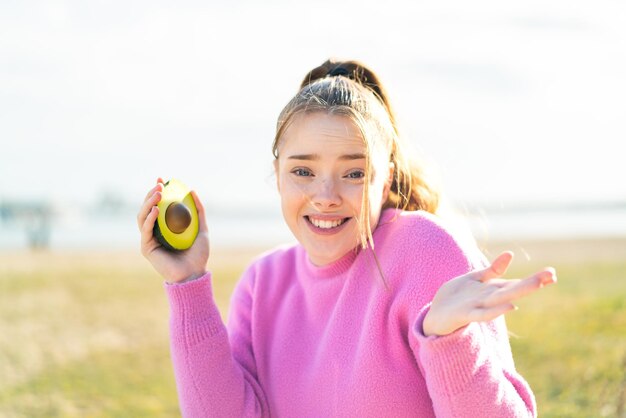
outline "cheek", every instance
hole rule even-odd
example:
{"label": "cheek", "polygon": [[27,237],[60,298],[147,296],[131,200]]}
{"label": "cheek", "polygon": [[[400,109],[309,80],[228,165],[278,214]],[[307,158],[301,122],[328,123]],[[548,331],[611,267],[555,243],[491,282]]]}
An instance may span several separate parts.
{"label": "cheek", "polygon": [[361,184],[361,186],[350,188],[350,189],[346,194],[353,203],[354,204],[358,205],[359,210],[360,208],[363,197],[364,188]]}
{"label": "cheek", "polygon": [[385,163],[385,160],[381,160],[377,163],[376,176],[373,181],[370,185],[370,202],[373,204],[378,202],[382,205],[386,199],[386,195],[388,191],[388,187],[387,187],[390,182],[390,173],[389,162]]}
{"label": "cheek", "polygon": [[370,185],[370,201],[372,204],[377,202],[381,202],[383,198],[385,184],[382,182],[375,182],[374,184]]}
{"label": "cheek", "polygon": [[342,199],[342,204],[347,211],[355,216],[359,216],[361,212],[362,207],[363,195],[363,185],[347,185],[342,188],[340,192]]}
{"label": "cheek", "polygon": [[282,205],[285,208],[293,209],[297,207],[302,205],[303,201],[306,201],[304,192],[301,186],[297,185],[292,181],[286,180],[282,180],[286,177],[282,177],[279,181],[279,194],[281,199]]}

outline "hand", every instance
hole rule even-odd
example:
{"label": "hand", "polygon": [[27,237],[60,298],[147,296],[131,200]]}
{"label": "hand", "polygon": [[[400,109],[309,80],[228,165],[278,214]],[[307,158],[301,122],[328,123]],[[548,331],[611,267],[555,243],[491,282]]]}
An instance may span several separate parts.
{"label": "hand", "polygon": [[556,274],[553,268],[548,267],[524,279],[501,279],[513,259],[513,253],[507,251],[499,255],[487,269],[474,271],[446,282],[437,292],[423,322],[423,331],[426,336],[437,335],[446,335],[472,322],[489,321],[516,308],[512,301],[519,298],[532,293],[545,286],[556,282]]}
{"label": "hand", "polygon": [[162,247],[153,235],[153,227],[159,213],[159,209],[156,205],[160,201],[163,188],[163,180],[158,178],[157,185],[148,192],[137,216],[137,222],[141,235],[141,253],[166,280],[171,283],[178,283],[188,280],[192,280],[205,274],[209,253],[209,246],[208,231],[204,208],[195,191],[191,192],[198,212],[199,228],[198,234],[193,244],[189,249],[181,251],[170,251]]}

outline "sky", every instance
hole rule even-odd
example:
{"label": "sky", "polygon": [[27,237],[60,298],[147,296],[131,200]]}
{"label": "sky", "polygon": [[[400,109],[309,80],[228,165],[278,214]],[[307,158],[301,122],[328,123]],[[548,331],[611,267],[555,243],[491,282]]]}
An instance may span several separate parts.
{"label": "sky", "polygon": [[624,162],[626,75],[626,4],[618,0],[501,2],[345,1],[289,2],[285,0],[253,1],[53,1],[30,2],[3,0],[0,4],[0,200],[48,200],[64,206],[91,204],[107,196],[118,196],[138,206],[157,177],[177,177],[198,191],[208,210],[266,211],[279,207],[272,174],[271,148],[277,115],[296,90],[304,74],[330,57],[361,60],[377,72],[390,94],[403,133],[433,172],[445,194],[455,203],[513,206],[519,204],[626,200],[626,166]]}

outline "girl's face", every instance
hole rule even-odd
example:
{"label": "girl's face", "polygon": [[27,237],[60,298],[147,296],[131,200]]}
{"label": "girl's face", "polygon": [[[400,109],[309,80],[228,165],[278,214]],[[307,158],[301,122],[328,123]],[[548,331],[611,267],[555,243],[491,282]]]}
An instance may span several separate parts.
{"label": "girl's face", "polygon": [[[366,148],[359,129],[348,117],[318,112],[298,114],[280,139],[275,167],[283,215],[291,231],[305,249],[312,263],[319,266],[336,261],[359,244],[359,223],[365,178],[366,164],[365,154]],[[383,150],[371,156],[373,169],[370,180],[370,224],[373,230],[378,222],[382,205],[386,199],[392,176],[392,166]]]}

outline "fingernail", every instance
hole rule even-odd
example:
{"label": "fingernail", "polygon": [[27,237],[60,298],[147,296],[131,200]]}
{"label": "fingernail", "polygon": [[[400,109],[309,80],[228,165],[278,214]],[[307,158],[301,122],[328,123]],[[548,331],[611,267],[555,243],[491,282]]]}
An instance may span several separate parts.
{"label": "fingernail", "polygon": [[547,284],[556,283],[557,279],[556,274],[555,276],[554,274],[549,276],[544,280],[543,279],[542,284],[547,285]]}

